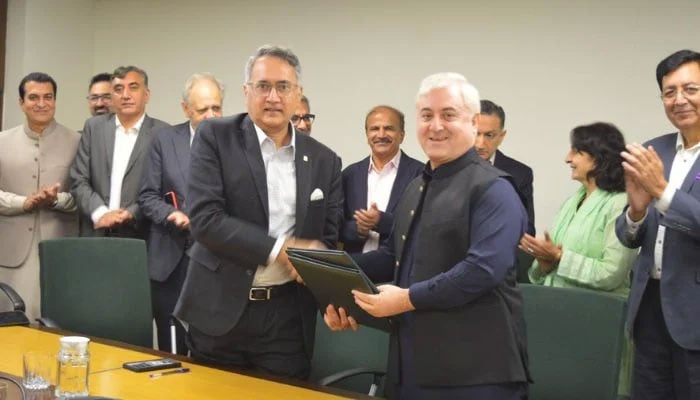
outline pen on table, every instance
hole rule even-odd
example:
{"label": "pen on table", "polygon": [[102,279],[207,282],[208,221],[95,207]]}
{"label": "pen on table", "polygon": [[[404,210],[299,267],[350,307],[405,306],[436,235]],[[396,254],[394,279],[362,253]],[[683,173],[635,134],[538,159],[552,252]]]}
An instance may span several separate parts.
{"label": "pen on table", "polygon": [[191,370],[188,368],[179,368],[177,369],[171,370],[159,373],[153,373],[149,375],[150,378],[154,378],[172,374],[185,373],[189,372]]}

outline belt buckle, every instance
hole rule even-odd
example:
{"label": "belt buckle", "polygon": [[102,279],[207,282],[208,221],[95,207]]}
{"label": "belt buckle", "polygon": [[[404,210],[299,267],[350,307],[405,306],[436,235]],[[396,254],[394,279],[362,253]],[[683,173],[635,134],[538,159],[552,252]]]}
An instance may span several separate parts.
{"label": "belt buckle", "polygon": [[265,287],[263,288],[251,288],[249,292],[249,300],[252,301],[258,301],[269,300],[270,298],[271,292],[271,288],[269,287]]}

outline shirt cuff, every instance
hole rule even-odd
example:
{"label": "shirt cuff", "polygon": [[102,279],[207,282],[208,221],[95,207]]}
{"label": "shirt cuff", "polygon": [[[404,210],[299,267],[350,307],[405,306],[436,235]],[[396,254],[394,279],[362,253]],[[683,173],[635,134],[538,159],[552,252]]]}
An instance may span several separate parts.
{"label": "shirt cuff", "polygon": [[669,185],[668,184],[666,188],[660,198],[656,201],[655,207],[661,214],[665,215],[669,208],[673,199],[676,190]]}
{"label": "shirt cuff", "polygon": [[428,281],[417,282],[413,284],[409,287],[409,298],[416,310],[431,308],[430,307],[432,303],[431,300],[432,296],[429,285],[431,280],[426,280]]}
{"label": "shirt cuff", "polygon": [[627,224],[627,233],[632,236],[636,236],[637,233],[641,225],[642,225],[646,218],[649,210],[645,210],[645,214],[644,215],[640,220],[635,222],[630,218],[629,213],[629,209],[625,212],[625,216]]}
{"label": "shirt cuff", "polygon": [[10,200],[10,207],[14,209],[20,210],[26,212],[24,209],[24,204],[27,199],[27,196],[18,195],[14,195]]}
{"label": "shirt cuff", "polygon": [[287,238],[286,236],[282,236],[278,238],[277,238],[275,243],[268,257],[268,260],[266,265],[270,265],[275,262]]}
{"label": "shirt cuff", "polygon": [[108,212],[109,212],[109,209],[105,206],[99,206],[96,210],[92,212],[91,217],[93,224],[97,224],[101,217]]}

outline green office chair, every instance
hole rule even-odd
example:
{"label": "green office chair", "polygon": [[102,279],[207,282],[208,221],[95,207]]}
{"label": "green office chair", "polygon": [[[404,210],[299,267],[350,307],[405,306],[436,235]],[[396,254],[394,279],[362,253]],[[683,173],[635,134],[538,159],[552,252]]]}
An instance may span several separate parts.
{"label": "green office chair", "polygon": [[529,364],[534,383],[530,387],[530,400],[592,400],[617,400],[621,354],[623,347],[626,299],[619,296],[586,289],[570,288],[558,288],[535,285],[521,285],[524,302],[524,313],[527,326]]}
{"label": "green office chair", "polygon": [[121,238],[63,238],[39,242],[42,316],[54,321],[60,328],[82,334],[111,339],[151,348],[153,343],[152,312],[145,242],[141,240]]}
{"label": "green office chair", "polygon": [[317,318],[315,344],[311,372],[311,381],[326,386],[330,386],[374,396],[378,393],[383,393],[383,383],[387,365],[389,341],[389,333],[364,326],[360,327],[357,332],[348,331],[340,332],[331,332],[324,322],[320,314]]}

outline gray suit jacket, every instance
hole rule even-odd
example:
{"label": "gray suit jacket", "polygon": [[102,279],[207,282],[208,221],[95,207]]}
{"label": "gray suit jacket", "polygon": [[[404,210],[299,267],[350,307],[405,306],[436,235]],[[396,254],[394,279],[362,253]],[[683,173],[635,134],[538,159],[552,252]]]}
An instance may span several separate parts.
{"label": "gray suit jacket", "polygon": [[[109,206],[112,164],[116,129],[116,118],[114,114],[109,114],[92,117],[86,121],[76,157],[70,171],[70,175],[73,182],[71,191],[77,202],[80,214],[80,224],[81,236],[104,236],[106,232],[102,230],[94,231],[91,215],[99,206]],[[140,188],[144,155],[151,139],[151,133],[155,130],[169,126],[167,123],[150,117],[146,115],[131,154],[123,180],[120,207],[129,210],[134,216],[134,221],[126,226],[119,227],[114,233],[124,236],[139,238],[144,238],[145,235],[141,212],[137,203],[137,199]]]}
{"label": "gray suit jacket", "polygon": [[184,255],[189,235],[189,230],[182,231],[166,220],[169,215],[176,210],[174,205],[165,201],[165,194],[171,192],[175,193],[179,210],[189,215],[187,210],[186,189],[186,181],[189,167],[190,147],[190,136],[189,121],[181,124],[163,129],[155,132],[145,160],[142,178],[142,185],[138,200],[141,211],[150,222],[147,238],[149,274],[151,279],[158,281],[165,281],[176,267]]}
{"label": "gray suit jacket", "polygon": [[[208,120],[200,124],[191,152],[187,194],[191,221],[191,231],[196,241],[189,252],[191,260],[186,280],[174,314],[208,335],[219,336],[229,331],[236,325],[248,302],[249,291],[258,265],[266,265],[276,239],[268,235],[269,213],[265,166],[253,123],[246,113],[230,117]],[[335,248],[342,204],[341,173],[341,161],[335,153],[309,136],[297,134],[295,139],[296,203],[294,235],[301,238],[322,240],[331,248]],[[304,323],[307,351],[312,351],[316,306],[310,292],[303,285],[297,285],[302,301],[300,310]],[[324,197],[310,201],[311,193],[320,190]]]}
{"label": "gray suit jacket", "polygon": [[[629,234],[625,211],[616,220],[616,233],[621,242],[626,246],[632,248],[641,247],[640,253],[634,264],[634,277],[629,301],[628,328],[632,331],[641,300],[654,264],[654,250],[658,228],[660,224],[666,227],[663,249],[663,267],[660,284],[662,310],[670,335],[677,344],[686,349],[700,350],[700,266],[700,157],[686,176],[680,189],[676,191],[667,213],[661,216],[652,202],[648,209],[646,218],[634,236]],[[644,146],[652,145],[663,161],[665,176],[668,181],[670,171],[676,152],[675,146],[677,134],[669,134],[650,140]]]}

